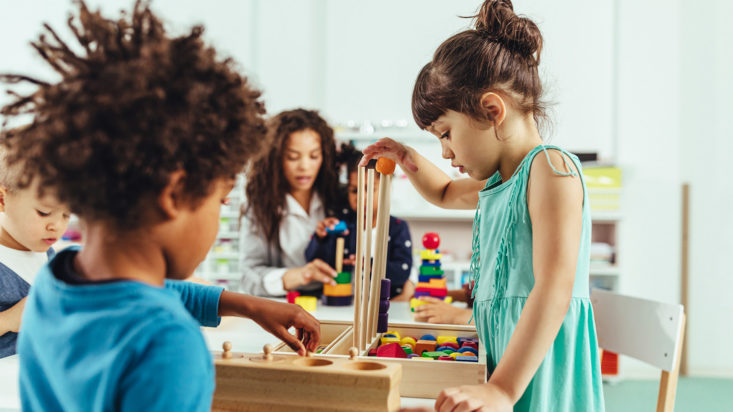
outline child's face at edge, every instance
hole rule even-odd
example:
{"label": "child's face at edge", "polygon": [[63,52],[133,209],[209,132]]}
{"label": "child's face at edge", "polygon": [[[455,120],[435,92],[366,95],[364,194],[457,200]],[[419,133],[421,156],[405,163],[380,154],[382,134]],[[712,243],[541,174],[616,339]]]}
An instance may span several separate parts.
{"label": "child's face at edge", "polygon": [[451,160],[451,166],[458,168],[462,172],[477,180],[483,180],[489,178],[498,170],[501,146],[495,135],[495,129],[492,125],[479,122],[461,113],[449,110],[435,121],[428,129],[432,133],[440,140],[443,158]]}
{"label": "child's face at edge", "polygon": [[4,212],[0,216],[0,244],[10,248],[24,251],[45,252],[61,237],[66,230],[70,216],[69,210],[58,203],[53,196],[46,195],[40,199],[37,195],[37,185],[32,185],[27,188],[8,192],[5,188],[0,188],[0,212]]}
{"label": "child's face at edge", "polygon": [[[358,191],[358,171],[354,171],[349,174],[349,181],[347,189],[348,193],[348,198],[351,209],[355,212],[357,211]],[[379,197],[379,180],[380,182],[379,174],[375,172],[375,179],[373,201],[373,212],[375,216],[377,212]],[[364,189],[366,197],[366,181]]]}

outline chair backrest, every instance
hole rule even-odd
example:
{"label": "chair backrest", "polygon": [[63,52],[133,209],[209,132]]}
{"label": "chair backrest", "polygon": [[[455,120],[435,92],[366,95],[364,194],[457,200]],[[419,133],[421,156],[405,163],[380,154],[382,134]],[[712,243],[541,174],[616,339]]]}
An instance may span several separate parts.
{"label": "chair backrest", "polygon": [[591,300],[593,307],[599,345],[602,349],[632,357],[662,369],[657,411],[669,411],[673,410],[684,333],[685,321],[684,309],[682,305],[664,303],[626,296],[600,289],[592,289]]}

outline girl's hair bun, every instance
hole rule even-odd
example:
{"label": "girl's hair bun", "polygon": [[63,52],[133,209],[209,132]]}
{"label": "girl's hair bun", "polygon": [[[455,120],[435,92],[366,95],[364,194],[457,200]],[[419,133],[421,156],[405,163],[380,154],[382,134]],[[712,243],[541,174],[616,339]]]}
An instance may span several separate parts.
{"label": "girl's hair bun", "polygon": [[485,0],[476,16],[475,30],[490,41],[495,41],[501,44],[511,52],[518,54],[524,57],[534,59],[534,64],[539,64],[540,54],[542,47],[542,36],[536,24],[528,18],[519,16],[515,14],[511,0]]}

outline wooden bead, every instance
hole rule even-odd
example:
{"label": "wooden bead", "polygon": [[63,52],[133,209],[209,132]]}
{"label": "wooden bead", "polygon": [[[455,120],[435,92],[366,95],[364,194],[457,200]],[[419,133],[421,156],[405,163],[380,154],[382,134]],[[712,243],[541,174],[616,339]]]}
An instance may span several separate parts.
{"label": "wooden bead", "polygon": [[378,173],[391,175],[394,171],[396,165],[394,161],[390,159],[382,157],[377,160],[376,169]]}

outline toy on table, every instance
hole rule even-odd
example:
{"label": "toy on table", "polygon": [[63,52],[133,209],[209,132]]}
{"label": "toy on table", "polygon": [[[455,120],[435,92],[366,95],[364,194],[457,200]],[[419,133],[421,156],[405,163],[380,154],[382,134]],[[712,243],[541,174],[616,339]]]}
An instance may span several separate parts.
{"label": "toy on table", "polygon": [[294,303],[300,306],[307,311],[312,312],[316,310],[317,306],[317,298],[312,296],[298,296],[294,298]]}
{"label": "toy on table", "polygon": [[380,344],[370,356],[397,358],[405,358],[423,360],[453,361],[468,362],[478,362],[478,340],[474,338],[467,338],[451,336],[435,336],[426,334],[418,338],[408,336],[400,339],[399,333],[392,331],[388,331],[381,336]]}
{"label": "toy on table", "polygon": [[[336,239],[336,255],[335,268],[338,274],[335,279],[336,285],[323,284],[323,304],[330,306],[348,306],[352,304],[353,297],[352,292],[351,273],[343,270],[344,240],[343,236]],[[326,229],[335,234],[341,234],[346,230],[346,226],[342,220],[332,229]]]}
{"label": "toy on table", "polygon": [[257,410],[280,411],[308,410],[396,411],[399,407],[399,385],[402,374],[401,365],[359,360],[357,348],[351,348],[349,358],[333,359],[314,357],[301,357],[294,354],[274,354],[271,345],[265,345],[261,354],[233,353],[231,342],[224,342],[222,355],[215,356],[216,386],[211,410]]}
{"label": "toy on table", "polygon": [[452,303],[452,298],[447,295],[447,283],[442,269],[440,260],[442,256],[439,252],[440,238],[438,234],[430,231],[423,236],[422,242],[425,249],[421,251],[421,255],[422,263],[414,296],[409,303],[413,313],[415,308],[429,302],[419,299],[423,297],[430,297],[442,299],[447,303]]}

